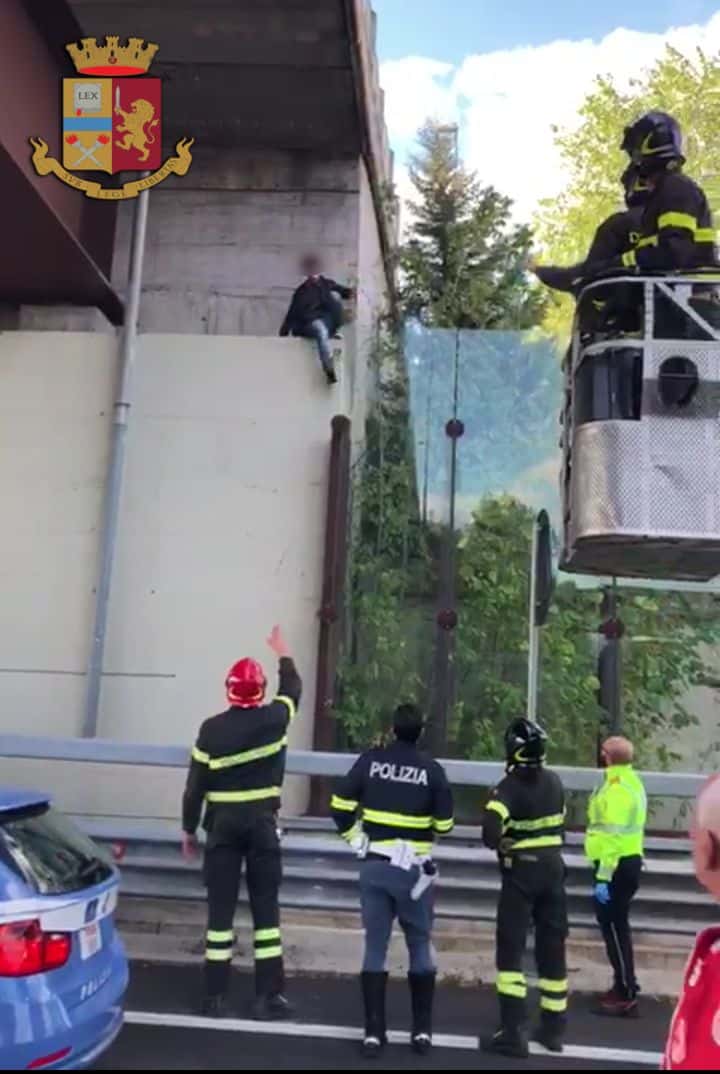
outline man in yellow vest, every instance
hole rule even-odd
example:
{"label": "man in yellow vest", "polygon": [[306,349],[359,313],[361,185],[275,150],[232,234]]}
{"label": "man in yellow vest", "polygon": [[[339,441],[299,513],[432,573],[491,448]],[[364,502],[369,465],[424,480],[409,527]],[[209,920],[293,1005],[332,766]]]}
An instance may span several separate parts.
{"label": "man in yellow vest", "polygon": [[601,755],[605,772],[603,781],[590,798],[585,846],[586,856],[594,866],[594,895],[597,920],[601,927],[614,977],[613,988],[600,999],[599,1013],[616,1017],[637,1017],[639,987],[636,979],[632,935],[629,918],[631,903],[638,889],[643,865],[644,833],[647,817],[647,797],[642,781],[633,768],[634,749],[630,740],[615,735],[604,742]]}

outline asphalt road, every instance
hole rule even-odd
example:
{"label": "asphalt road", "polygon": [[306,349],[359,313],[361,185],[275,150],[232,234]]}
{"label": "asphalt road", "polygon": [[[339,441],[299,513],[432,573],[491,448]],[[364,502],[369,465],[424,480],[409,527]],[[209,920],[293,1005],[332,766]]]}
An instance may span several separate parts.
{"label": "asphalt road", "polygon": [[[298,978],[288,983],[288,994],[298,1008],[294,1023],[276,1027],[246,1022],[246,1007],[252,993],[251,976],[238,973],[234,979],[231,1019],[228,1023],[208,1023],[196,1016],[201,982],[200,970],[192,967],[135,965],[127,1004],[128,1024],[113,1048],[96,1067],[103,1070],[361,1069],[367,1066],[357,1050],[361,1018],[357,981],[333,978]],[[639,1020],[616,1022],[594,1016],[587,996],[572,999],[566,1056],[536,1055],[526,1062],[496,1061],[478,1052],[476,1036],[495,1028],[495,1001],[491,989],[469,989],[446,985],[439,988],[436,1005],[436,1048],[432,1059],[416,1058],[406,1044],[390,1044],[378,1069],[539,1069],[567,1070],[598,1069],[657,1069],[656,1055],[662,1051],[671,1010],[668,1004],[644,998]],[[408,1030],[410,1004],[403,982],[390,982],[387,1020],[392,1031]]]}

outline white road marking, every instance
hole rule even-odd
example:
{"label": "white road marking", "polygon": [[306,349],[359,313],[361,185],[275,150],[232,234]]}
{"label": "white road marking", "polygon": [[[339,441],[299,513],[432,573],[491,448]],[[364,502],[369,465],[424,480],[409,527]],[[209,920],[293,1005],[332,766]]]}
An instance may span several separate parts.
{"label": "white road marking", "polygon": [[[361,1031],[357,1027],[291,1022],[263,1022],[247,1019],[214,1019],[186,1014],[137,1011],[126,1011],[125,1023],[134,1025],[262,1034],[266,1035],[341,1040],[360,1040]],[[538,1045],[530,1044],[531,1054],[561,1060],[583,1060],[624,1065],[641,1065],[659,1069],[662,1059],[662,1054],[647,1051],[578,1045],[566,1045],[561,1056],[550,1053]],[[468,1051],[478,1051],[479,1037],[438,1033],[433,1035],[434,1047]],[[409,1044],[409,1033],[400,1031],[390,1031],[387,1038],[391,1044]]]}

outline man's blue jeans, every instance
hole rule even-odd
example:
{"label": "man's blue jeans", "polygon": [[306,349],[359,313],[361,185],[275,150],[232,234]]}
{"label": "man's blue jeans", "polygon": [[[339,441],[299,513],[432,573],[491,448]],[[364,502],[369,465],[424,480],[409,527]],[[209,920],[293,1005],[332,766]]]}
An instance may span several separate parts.
{"label": "man's blue jeans", "polygon": [[315,340],[321,364],[326,374],[334,373],[330,340],[333,335],[338,331],[342,323],[343,311],[342,302],[332,292],[331,299],[332,306],[322,316],[312,320],[306,324],[302,333],[305,337]]}
{"label": "man's blue jeans", "polygon": [[307,325],[306,332],[307,337],[315,340],[317,346],[319,358],[323,368],[326,373],[333,373],[332,351],[330,343],[330,338],[331,334],[325,319],[319,318],[314,320]]}
{"label": "man's blue jeans", "polygon": [[433,919],[433,886],[427,889],[417,901],[412,900],[410,894],[419,876],[419,867],[406,871],[380,859],[362,862],[360,869],[360,885],[362,918],[365,931],[365,953],[363,965],[363,972],[383,972],[386,967],[386,958],[394,920],[396,916],[404,933],[409,955],[409,969],[411,973],[426,974],[435,972],[436,964],[431,939]]}

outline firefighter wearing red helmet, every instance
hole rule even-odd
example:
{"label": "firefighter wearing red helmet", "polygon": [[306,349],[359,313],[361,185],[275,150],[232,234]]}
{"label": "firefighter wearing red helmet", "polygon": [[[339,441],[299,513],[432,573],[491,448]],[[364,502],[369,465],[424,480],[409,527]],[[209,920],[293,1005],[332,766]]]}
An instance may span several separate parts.
{"label": "firefighter wearing red helmet", "polygon": [[194,858],[199,850],[196,833],[205,803],[204,827],[206,831],[205,878],[208,894],[208,926],[206,944],[204,1013],[215,1018],[225,1015],[234,938],[233,924],[244,862],[254,931],[255,993],[252,1016],[262,1020],[282,1019],[292,1013],[285,994],[278,898],[281,878],[281,855],[277,822],[285,764],[288,727],[295,714],[301,695],[301,681],[278,626],[274,628],[267,643],[279,659],[279,688],[271,703],[265,703],[266,679],[262,667],[252,659],[242,659],[231,668],[226,678],[227,710],[203,722],[193,751],[183,801],[183,854],[188,859]]}

